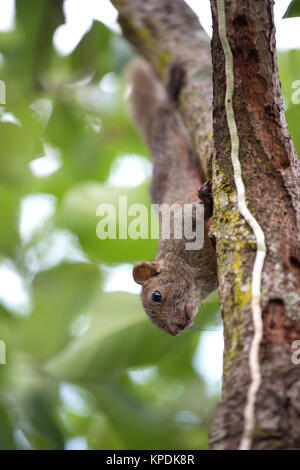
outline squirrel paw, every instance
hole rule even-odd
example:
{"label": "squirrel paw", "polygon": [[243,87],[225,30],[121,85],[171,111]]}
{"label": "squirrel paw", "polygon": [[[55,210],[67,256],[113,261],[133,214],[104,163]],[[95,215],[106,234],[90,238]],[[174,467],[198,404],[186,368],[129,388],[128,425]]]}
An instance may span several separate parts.
{"label": "squirrel paw", "polygon": [[178,61],[171,64],[169,71],[169,81],[167,87],[168,94],[171,101],[176,105],[178,104],[179,95],[184,84],[185,76],[185,71],[182,63]]}
{"label": "squirrel paw", "polygon": [[201,201],[204,205],[204,216],[205,220],[209,219],[212,216],[213,212],[213,208],[212,187],[212,180],[207,180],[201,187],[198,192],[198,196]]}

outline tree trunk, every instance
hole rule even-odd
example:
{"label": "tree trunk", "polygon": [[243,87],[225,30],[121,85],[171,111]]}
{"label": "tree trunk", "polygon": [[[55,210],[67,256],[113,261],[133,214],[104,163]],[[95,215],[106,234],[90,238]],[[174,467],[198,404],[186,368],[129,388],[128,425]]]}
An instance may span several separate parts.
{"label": "tree trunk", "polygon": [[[286,448],[300,448],[300,366],[292,363],[291,342],[300,338],[300,253],[299,249],[300,211],[299,183],[300,179],[300,165],[286,125],[277,68],[275,44],[275,32],[272,0],[242,1],[225,1],[226,32],[233,55],[234,87],[233,106],[240,147],[239,156],[249,209],[260,225],[265,235],[267,253],[262,275],[261,305],[263,321],[263,338],[261,344],[259,358],[262,380],[255,402],[255,429],[252,448],[261,449]],[[219,407],[211,434],[211,446],[215,449],[238,449],[244,424],[243,414],[250,382],[248,362],[250,345],[254,332],[251,310],[251,287],[252,269],[256,252],[256,245],[253,232],[240,214],[236,202],[237,198],[231,159],[231,143],[224,103],[226,87],[225,60],[218,29],[218,7],[224,0],[212,3],[214,32],[212,44],[214,99],[213,103],[215,156],[213,165],[214,195],[215,206],[214,219],[219,275],[219,287],[224,325],[225,342],[222,402]]]}
{"label": "tree trunk", "polygon": [[[248,425],[247,443],[243,448],[265,449],[282,448],[300,448],[300,365],[293,365],[291,344],[300,337],[300,198],[299,189],[300,165],[285,122],[277,68],[272,0],[225,1],[225,33],[232,52],[234,93],[232,103],[225,103],[225,95],[231,73],[228,63],[225,71],[225,56],[218,30],[218,10],[225,0],[212,1],[214,31],[212,45],[214,97],[213,103],[214,155],[212,168],[214,192],[214,232],[217,243],[219,285],[225,340],[222,402],[219,406],[211,433],[211,448],[216,449],[238,449]],[[181,97],[180,110],[197,152],[206,168],[211,148],[211,116],[210,47],[207,38],[196,17],[182,0],[111,0],[121,13],[119,19],[125,35],[152,64],[159,76],[165,81],[169,64],[180,59],[186,68],[187,80]],[[232,150],[237,148],[237,139],[239,146],[238,157],[245,189],[248,208],[263,231],[267,251],[262,274],[261,298],[256,306],[256,314],[260,307],[263,324],[263,337],[258,350],[258,393],[253,395],[255,408],[251,410],[255,426],[251,430],[250,418],[244,419],[244,409],[249,410],[249,387],[254,384],[249,367],[249,356],[253,337],[258,338],[259,325],[253,323],[253,266],[258,252],[255,234],[240,212],[240,189],[237,195],[236,174],[233,170]],[[228,127],[228,110],[232,105],[237,131],[235,138],[232,121]]]}

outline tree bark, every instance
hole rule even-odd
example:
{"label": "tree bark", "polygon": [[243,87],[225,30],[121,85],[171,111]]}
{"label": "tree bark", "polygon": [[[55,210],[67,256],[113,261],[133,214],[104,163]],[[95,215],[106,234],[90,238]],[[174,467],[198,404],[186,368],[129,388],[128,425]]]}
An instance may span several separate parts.
{"label": "tree bark", "polygon": [[[239,154],[248,207],[265,233],[267,253],[262,275],[261,303],[264,333],[259,356],[262,380],[255,402],[255,429],[252,445],[253,449],[300,448],[300,366],[292,363],[291,343],[300,338],[300,196],[299,192],[300,166],[285,120],[277,68],[272,0],[243,1],[225,0],[226,32],[233,55],[234,87],[233,106],[240,146]],[[239,449],[244,426],[244,410],[250,383],[249,362],[249,351],[254,332],[251,308],[251,292],[252,270],[256,253],[256,244],[254,234],[239,212],[231,155],[231,142],[224,103],[226,87],[225,60],[218,32],[217,2],[212,0],[214,31],[212,45],[214,98],[213,103],[214,155],[212,167],[214,194],[214,232],[217,243],[219,286],[225,341],[222,401],[217,410],[215,421],[211,431],[211,449]],[[197,152],[206,168],[211,150],[211,95],[209,42],[196,17],[182,0],[111,0],[118,9],[124,34],[151,63],[159,76],[165,81],[169,64],[179,59],[183,62],[187,73],[187,80],[181,99],[180,110]]]}
{"label": "tree bark", "polygon": [[[262,276],[262,310],[264,334],[259,356],[262,378],[262,382],[256,398],[254,439],[252,448],[261,449],[286,448],[300,448],[300,366],[291,362],[291,342],[300,338],[300,255],[299,244],[300,222],[300,165],[285,120],[276,60],[273,0],[245,1],[225,1],[226,32],[233,55],[234,85],[233,106],[240,144],[239,155],[249,208],[262,228],[266,239],[267,253]],[[256,248],[252,231],[240,215],[236,203],[236,191],[230,154],[231,146],[224,104],[226,82],[224,55],[218,32],[217,3],[212,1],[214,34],[212,44],[214,98],[213,104],[215,157],[213,164],[214,198],[215,206],[214,219],[219,275],[219,289],[224,326],[225,343],[222,402],[219,407],[211,434],[211,446],[215,449],[231,449],[238,448],[244,423],[243,414],[250,377],[248,363],[250,342],[253,335],[253,324],[251,314],[251,277]]]}

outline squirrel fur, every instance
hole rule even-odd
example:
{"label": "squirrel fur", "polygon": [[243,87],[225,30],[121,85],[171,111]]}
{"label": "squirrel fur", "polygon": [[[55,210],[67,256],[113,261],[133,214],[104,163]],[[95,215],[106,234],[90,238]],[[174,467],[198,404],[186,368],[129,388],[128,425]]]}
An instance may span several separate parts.
{"label": "squirrel fur", "polygon": [[211,223],[212,208],[211,183],[204,181],[204,174],[199,160],[192,148],[186,129],[176,108],[179,96],[184,80],[184,69],[180,63],[173,64],[170,69],[169,83],[167,89],[163,86],[147,63],[141,59],[136,59],[131,64],[128,71],[128,76],[131,87],[130,101],[133,117],[145,137],[151,153],[153,168],[150,191],[153,204],[174,204],[203,203],[205,208],[204,241],[203,247],[198,250],[186,250],[186,238],[178,239],[171,236],[169,240],[160,238],[158,252],[155,260],[134,264],[133,273],[134,280],[142,286],[141,297],[144,308],[153,323],[168,333],[174,335],[191,326],[200,304],[217,286],[216,253],[208,234]]}

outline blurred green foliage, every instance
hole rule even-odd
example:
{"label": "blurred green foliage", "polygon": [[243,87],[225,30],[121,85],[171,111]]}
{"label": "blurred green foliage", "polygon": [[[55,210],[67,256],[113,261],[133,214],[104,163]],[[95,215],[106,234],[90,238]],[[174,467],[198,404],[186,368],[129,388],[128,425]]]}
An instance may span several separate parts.
{"label": "blurred green foliage", "polygon": [[[119,195],[128,195],[128,201],[149,204],[147,183],[135,187],[113,187],[108,181],[113,165],[126,154],[149,155],[145,143],[131,122],[126,109],[124,71],[134,52],[121,37],[96,20],[71,54],[60,57],[53,47],[53,35],[57,27],[64,23],[62,0],[16,0],[16,28],[0,35],[0,78],[7,86],[6,104],[0,107],[0,206],[1,216],[0,245],[0,265],[11,265],[22,281],[29,300],[23,308],[15,308],[0,297],[0,339],[6,342],[8,364],[0,366],[0,448],[63,449],[73,437],[83,436],[89,449],[170,449],[207,448],[208,434],[218,396],[194,367],[195,352],[201,338],[201,332],[189,331],[174,339],[152,326],[143,311],[137,294],[125,292],[107,292],[105,288],[107,268],[151,258],[155,255],[157,241],[153,240],[99,240],[96,236],[96,207],[103,202],[116,203]],[[298,150],[300,146],[298,130],[300,107],[291,103],[292,82],[300,77],[300,55],[297,50],[278,54],[289,125]],[[54,203],[54,212],[27,237],[22,232],[22,209],[27,198],[33,195],[49,195]],[[50,149],[60,158],[58,168],[47,176],[37,176],[31,166]],[[199,311],[197,323],[206,328],[215,323],[219,310],[218,298],[215,294]],[[112,73],[117,86],[109,92],[99,86],[99,80]],[[63,235],[67,241],[67,246],[61,243]]]}

